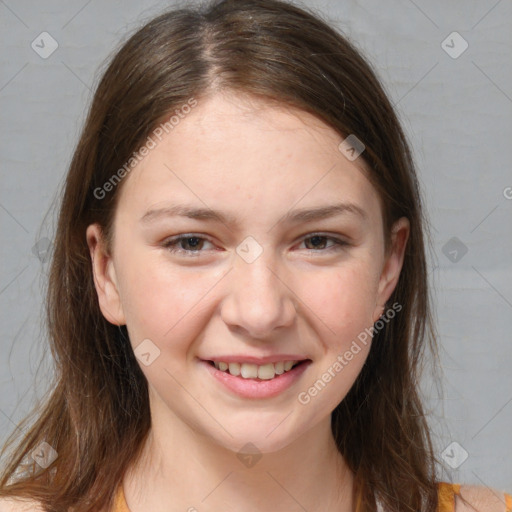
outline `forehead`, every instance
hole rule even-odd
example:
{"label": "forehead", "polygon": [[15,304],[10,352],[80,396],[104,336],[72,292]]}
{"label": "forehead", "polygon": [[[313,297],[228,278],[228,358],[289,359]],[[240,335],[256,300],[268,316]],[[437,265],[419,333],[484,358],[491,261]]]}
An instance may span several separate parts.
{"label": "forehead", "polygon": [[370,216],[379,216],[377,193],[366,177],[367,171],[361,158],[353,162],[344,157],[337,147],[344,138],[315,116],[300,110],[250,97],[231,94],[217,94],[203,99],[169,131],[130,173],[122,187],[120,205],[138,209],[174,200],[187,201],[193,200],[204,207],[231,207],[236,214],[243,212],[257,214],[264,209],[287,210],[299,201],[302,208],[322,200],[332,203],[344,200],[364,205]]}

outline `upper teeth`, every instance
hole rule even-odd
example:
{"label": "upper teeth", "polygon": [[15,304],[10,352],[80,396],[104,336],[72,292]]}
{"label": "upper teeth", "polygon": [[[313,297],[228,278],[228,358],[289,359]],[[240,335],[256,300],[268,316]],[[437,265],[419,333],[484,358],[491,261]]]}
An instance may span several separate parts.
{"label": "upper teeth", "polygon": [[262,365],[258,365],[250,363],[228,363],[220,361],[213,361],[216,368],[222,371],[229,371],[230,374],[234,376],[240,376],[247,379],[250,378],[258,378],[264,380],[268,380],[273,378],[277,375],[280,375],[289,370],[299,361],[283,361],[275,363],[270,363]]}

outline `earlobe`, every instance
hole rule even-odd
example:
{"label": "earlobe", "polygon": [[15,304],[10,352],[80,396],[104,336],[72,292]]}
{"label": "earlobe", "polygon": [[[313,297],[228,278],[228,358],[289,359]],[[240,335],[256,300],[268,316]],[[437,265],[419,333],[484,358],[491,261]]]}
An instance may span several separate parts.
{"label": "earlobe", "polygon": [[376,305],[374,312],[374,323],[384,312],[386,303],[393,292],[398,282],[404,259],[405,251],[410,231],[410,225],[409,221],[406,217],[402,217],[396,221],[393,227],[391,235],[391,245],[382,270],[379,282]]}
{"label": "earlobe", "polygon": [[112,257],[106,249],[101,227],[97,224],[91,224],[86,231],[86,237],[91,257],[93,277],[100,308],[106,320],[115,325],[122,325],[126,324],[120,297],[115,270],[113,263]]}

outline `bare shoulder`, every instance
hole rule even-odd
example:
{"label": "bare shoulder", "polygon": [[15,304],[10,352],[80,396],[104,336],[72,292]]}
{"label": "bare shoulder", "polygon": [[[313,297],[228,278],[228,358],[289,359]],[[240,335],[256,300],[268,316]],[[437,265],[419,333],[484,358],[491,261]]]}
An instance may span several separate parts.
{"label": "bare shoulder", "polygon": [[0,497],[0,512],[44,512],[44,511],[40,503],[32,500],[14,498],[10,498]]}
{"label": "bare shoulder", "polygon": [[466,503],[458,496],[456,498],[456,503],[455,512],[506,512],[506,507],[505,496],[503,491],[482,486],[470,485],[462,485],[460,489],[460,494]]}

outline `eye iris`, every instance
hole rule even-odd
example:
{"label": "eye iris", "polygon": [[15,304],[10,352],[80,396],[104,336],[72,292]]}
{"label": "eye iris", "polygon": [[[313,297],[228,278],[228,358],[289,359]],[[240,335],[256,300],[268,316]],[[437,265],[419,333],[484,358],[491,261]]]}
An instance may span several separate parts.
{"label": "eye iris", "polygon": [[[190,237],[186,238],[182,238],[182,248],[186,250],[187,249],[191,248],[192,249],[197,249],[201,244],[201,240],[197,237]],[[188,245],[191,247],[184,247],[184,245]]]}
{"label": "eye iris", "polygon": [[[307,239],[306,240],[306,246],[308,245],[308,241],[313,242],[313,247],[311,248],[316,249],[325,248],[326,241],[326,237],[322,236],[314,236]],[[320,246],[319,246],[315,244],[320,243]],[[310,248],[312,247],[307,247]]]}

